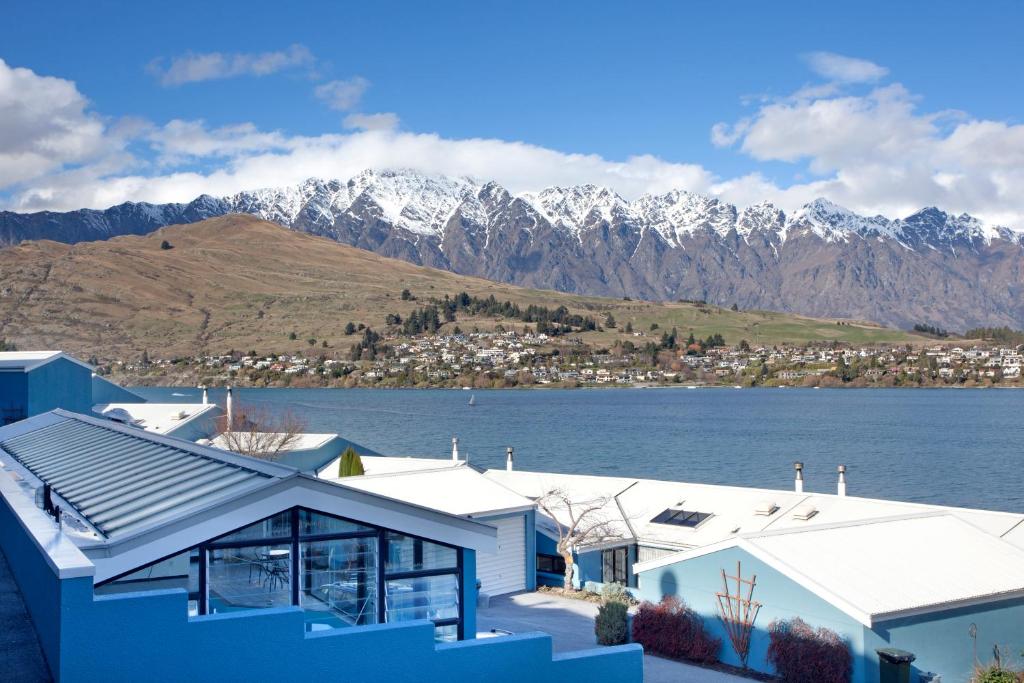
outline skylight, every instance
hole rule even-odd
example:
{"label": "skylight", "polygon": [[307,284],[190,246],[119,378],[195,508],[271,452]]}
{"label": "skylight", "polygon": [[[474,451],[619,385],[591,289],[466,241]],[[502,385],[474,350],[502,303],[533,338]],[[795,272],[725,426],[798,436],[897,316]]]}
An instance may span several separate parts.
{"label": "skylight", "polygon": [[681,509],[668,508],[651,520],[652,523],[667,524],[690,528],[695,528],[712,516],[712,513],[706,513]]}

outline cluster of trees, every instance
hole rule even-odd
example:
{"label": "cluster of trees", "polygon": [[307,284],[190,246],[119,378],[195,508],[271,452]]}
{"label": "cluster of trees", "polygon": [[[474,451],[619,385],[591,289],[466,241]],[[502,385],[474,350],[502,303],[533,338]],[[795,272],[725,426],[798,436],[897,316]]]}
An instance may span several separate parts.
{"label": "cluster of trees", "polygon": [[415,310],[403,319],[399,313],[391,313],[387,315],[385,321],[388,326],[401,326],[403,335],[410,336],[426,333],[435,333],[440,327],[442,323],[438,307],[432,304]]}
{"label": "cluster of trees", "polygon": [[380,355],[386,355],[389,348],[380,343],[382,339],[380,335],[369,328],[364,328],[362,339],[351,347],[349,356],[352,361],[361,360],[374,360]]}
{"label": "cluster of trees", "polygon": [[[724,338],[721,334],[715,333],[704,339],[697,339],[691,331],[685,342],[684,348],[686,348],[688,354],[693,354],[702,353],[708,349],[712,348],[721,347],[726,345]],[[670,332],[663,332],[659,347],[660,350],[675,350],[680,348],[677,329],[674,326]]]}
{"label": "cluster of trees", "polygon": [[0,338],[0,352],[10,352],[17,351],[17,347],[14,343],[9,341],[5,338]]}
{"label": "cluster of trees", "polygon": [[964,333],[964,337],[972,339],[990,340],[996,342],[1011,345],[1017,345],[1024,344],[1024,331],[1013,329],[1005,326],[1003,327],[981,327],[968,330]]}
{"label": "cluster of trees", "polygon": [[531,305],[524,309],[517,304],[508,300],[501,302],[493,294],[485,298],[472,296],[463,291],[453,297],[448,295],[442,300],[435,300],[433,305],[444,322],[454,322],[459,314],[487,317],[512,319],[534,324],[537,333],[555,336],[574,332],[596,330],[598,326],[595,318],[571,313],[564,305],[553,309],[543,306]]}
{"label": "cluster of trees", "polygon": [[913,331],[938,337],[949,337],[949,331],[933,325],[918,323],[913,326]]}

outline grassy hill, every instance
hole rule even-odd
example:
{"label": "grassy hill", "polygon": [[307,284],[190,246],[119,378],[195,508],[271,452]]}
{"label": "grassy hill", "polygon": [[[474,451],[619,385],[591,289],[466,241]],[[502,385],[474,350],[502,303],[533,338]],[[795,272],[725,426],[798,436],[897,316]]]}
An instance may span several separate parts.
{"label": "grassy hill", "polygon": [[[95,356],[102,360],[134,359],[146,349],[151,357],[254,349],[260,352],[294,352],[309,348],[306,339],[326,340],[329,349],[346,350],[355,339],[342,333],[349,320],[382,330],[387,313],[405,315],[430,298],[465,291],[472,295],[552,307],[563,306],[602,321],[610,311],[620,329],[586,333],[585,339],[599,345],[625,338],[621,330],[629,320],[636,331],[648,331],[654,322],[664,331],[676,326],[683,335],[692,330],[698,337],[720,332],[728,342],[774,343],[832,339],[857,343],[923,341],[923,337],[867,323],[816,319],[774,312],[731,311],[712,306],[615,300],[530,290],[413,265],[280,227],[248,216],[231,215],[194,224],[167,227],[149,235],[70,245],[40,241],[0,250],[0,336],[24,348],[59,348],[84,357]],[[458,319],[462,329],[491,328],[501,321],[490,319]],[[402,301],[399,294],[407,287],[420,301]],[[173,248],[160,248],[164,240]]]}

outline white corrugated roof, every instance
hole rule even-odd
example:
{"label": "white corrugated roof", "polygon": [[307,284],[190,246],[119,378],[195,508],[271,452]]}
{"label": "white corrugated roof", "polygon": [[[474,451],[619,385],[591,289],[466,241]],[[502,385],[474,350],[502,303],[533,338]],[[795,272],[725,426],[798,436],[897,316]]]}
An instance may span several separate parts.
{"label": "white corrugated roof", "polygon": [[506,511],[527,509],[533,506],[531,501],[488,479],[473,469],[463,465],[429,470],[419,470],[388,474],[359,476],[342,478],[320,477],[338,484],[452,514],[468,516],[478,516]]}
{"label": "white corrugated roof", "polygon": [[835,525],[817,525],[802,529],[746,534],[730,540],[636,565],[638,573],[698,557],[730,547],[742,548],[867,626],[888,619],[1024,595],[1024,550],[991,535],[951,513],[925,513],[894,518],[869,520]]}
{"label": "white corrugated roof", "polygon": [[158,434],[166,434],[201,416],[219,412],[218,406],[214,404],[144,403],[111,403],[93,405],[92,412],[119,422],[122,415],[131,419],[130,424]]}
{"label": "white corrugated roof", "polygon": [[60,351],[53,350],[49,351],[24,351],[0,352],[0,370],[19,370],[28,371],[57,359],[64,358],[85,368],[92,370],[91,366]]}

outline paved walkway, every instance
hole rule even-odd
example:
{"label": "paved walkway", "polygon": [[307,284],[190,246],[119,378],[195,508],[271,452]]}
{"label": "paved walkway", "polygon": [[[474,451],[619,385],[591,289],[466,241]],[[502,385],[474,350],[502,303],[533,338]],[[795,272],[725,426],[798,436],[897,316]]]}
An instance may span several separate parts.
{"label": "paved walkway", "polygon": [[27,612],[20,592],[10,572],[5,556],[0,551],[0,666],[3,672],[0,678],[7,683],[44,683],[52,680],[40,648],[33,625]]}
{"label": "paved walkway", "polygon": [[[518,633],[529,631],[543,631],[552,635],[554,652],[563,652],[597,647],[593,626],[597,605],[586,601],[569,599],[545,593],[521,593],[491,599],[489,608],[480,608],[477,613],[478,631],[485,632],[496,629]],[[751,683],[749,679],[651,656],[644,655],[644,683]]]}

